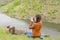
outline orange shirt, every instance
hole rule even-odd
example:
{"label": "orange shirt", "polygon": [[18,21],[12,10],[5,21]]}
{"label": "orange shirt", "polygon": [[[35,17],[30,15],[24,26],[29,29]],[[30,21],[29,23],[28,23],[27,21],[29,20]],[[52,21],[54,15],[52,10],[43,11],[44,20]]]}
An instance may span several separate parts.
{"label": "orange shirt", "polygon": [[34,23],[30,22],[29,28],[32,29],[32,36],[40,36],[41,34],[40,29],[41,31],[42,23],[43,22]]}

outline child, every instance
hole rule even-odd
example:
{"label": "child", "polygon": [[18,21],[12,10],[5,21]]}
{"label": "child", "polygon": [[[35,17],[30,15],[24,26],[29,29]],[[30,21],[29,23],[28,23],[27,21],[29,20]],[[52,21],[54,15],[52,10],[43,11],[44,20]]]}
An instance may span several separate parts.
{"label": "child", "polygon": [[11,25],[7,26],[7,31],[13,34],[15,34],[15,27],[13,26],[9,26]]}
{"label": "child", "polygon": [[7,31],[11,33],[12,34],[25,34],[25,31],[20,29],[15,29],[15,27],[13,26],[9,26],[11,25],[7,26]]}
{"label": "child", "polygon": [[34,17],[33,20],[30,21],[29,29],[32,29],[32,38],[40,38],[41,36],[41,30],[42,26],[41,17],[40,15],[36,15],[35,19]]}

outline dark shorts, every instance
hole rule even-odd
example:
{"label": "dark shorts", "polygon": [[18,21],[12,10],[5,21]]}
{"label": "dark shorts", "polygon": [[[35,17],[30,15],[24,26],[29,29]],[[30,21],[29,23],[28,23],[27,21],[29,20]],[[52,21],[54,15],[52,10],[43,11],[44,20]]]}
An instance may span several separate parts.
{"label": "dark shorts", "polygon": [[40,38],[40,36],[30,36],[33,38]]}
{"label": "dark shorts", "polygon": [[38,38],[43,39],[41,36],[30,36],[33,38]]}

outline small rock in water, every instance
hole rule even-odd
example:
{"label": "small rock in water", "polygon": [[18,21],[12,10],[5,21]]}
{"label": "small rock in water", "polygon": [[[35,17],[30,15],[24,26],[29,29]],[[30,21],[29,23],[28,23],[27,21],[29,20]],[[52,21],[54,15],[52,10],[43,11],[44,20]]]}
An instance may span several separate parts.
{"label": "small rock in water", "polygon": [[44,37],[50,37],[50,35],[44,35]]}

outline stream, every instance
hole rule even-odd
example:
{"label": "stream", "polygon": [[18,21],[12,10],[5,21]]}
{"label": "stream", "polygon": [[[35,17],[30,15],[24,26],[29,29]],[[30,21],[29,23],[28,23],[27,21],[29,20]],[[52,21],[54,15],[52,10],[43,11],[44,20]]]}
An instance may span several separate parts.
{"label": "stream", "polygon": [[[29,25],[26,21],[20,20],[13,18],[10,17],[5,14],[1,13],[0,14],[0,26],[4,27],[5,25],[5,27],[9,25],[15,26],[17,30],[18,29],[21,29],[26,31],[27,30],[28,30]],[[59,38],[60,38],[60,24],[55,24],[51,23],[43,22],[42,31],[41,29],[42,35],[46,35],[45,34],[52,36],[50,37]]]}

